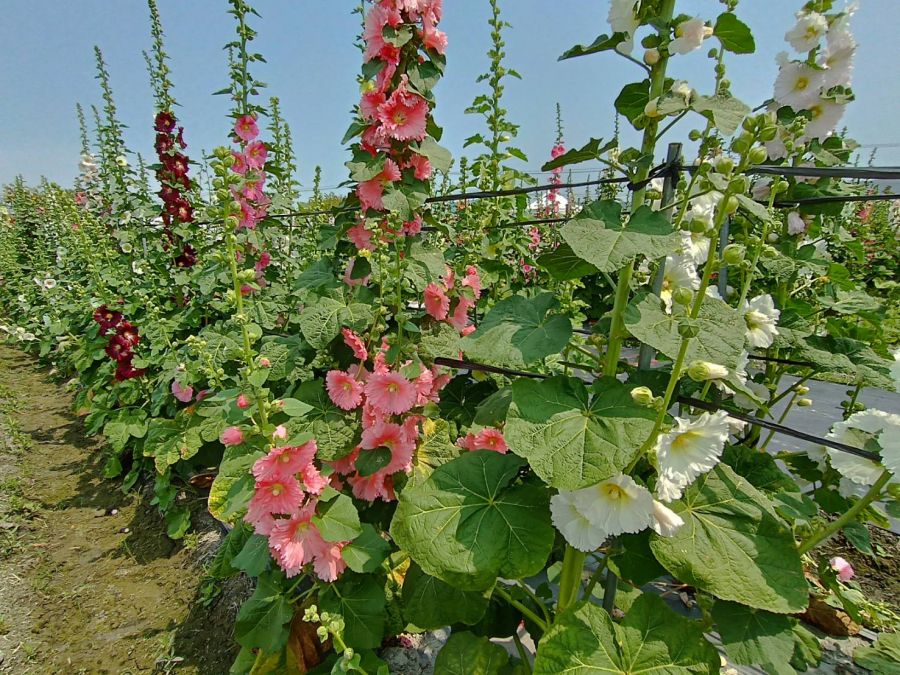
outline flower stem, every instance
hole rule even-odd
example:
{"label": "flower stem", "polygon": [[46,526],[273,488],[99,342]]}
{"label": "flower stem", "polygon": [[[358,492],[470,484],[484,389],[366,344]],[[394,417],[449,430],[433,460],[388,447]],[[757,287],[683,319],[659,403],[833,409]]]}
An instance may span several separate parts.
{"label": "flower stem", "polygon": [[515,599],[502,586],[496,585],[494,591],[509,604],[520,611],[524,615],[538,625],[545,632],[548,628],[548,624],[534,612],[532,610]]}
{"label": "flower stem", "polygon": [[806,553],[831,537],[856,518],[858,514],[879,496],[882,490],[891,479],[892,475],[890,471],[885,470],[865,495],[861,498],[847,511],[840,517],[809,537],[800,545],[798,550],[801,555]]}
{"label": "flower stem", "polygon": [[562,612],[573,604],[578,599],[578,591],[581,586],[582,572],[586,554],[567,544],[564,556],[557,604],[557,613]]}

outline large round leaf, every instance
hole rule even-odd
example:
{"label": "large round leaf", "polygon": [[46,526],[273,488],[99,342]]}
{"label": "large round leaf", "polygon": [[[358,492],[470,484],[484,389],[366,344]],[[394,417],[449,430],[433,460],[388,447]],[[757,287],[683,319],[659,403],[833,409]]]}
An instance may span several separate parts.
{"label": "large round leaf", "polygon": [[511,579],[537,574],[543,568],[553,543],[555,533],[550,523],[547,491],[534,486],[513,484],[523,463],[519,458],[490,451],[469,452],[436,468],[427,480],[409,485],[402,493],[391,526],[391,534],[395,541],[427,573],[465,590],[485,590],[491,586],[498,575]]}
{"label": "large round leaf", "polygon": [[776,613],[796,613],[806,609],[808,598],[807,583],[803,574],[800,557],[790,530],[777,514],[769,499],[726,465],[720,464],[709,473],[698,479],[672,507],[686,522],[672,537],[651,536],[651,549],[656,557],[676,578],[720,598]]}
{"label": "large round leaf", "polygon": [[652,410],[636,405],[631,398],[629,387],[611,379],[598,380],[593,387],[596,394],[592,400],[583,382],[575,378],[556,376],[543,381],[519,380],[513,384],[513,403],[508,414],[505,436],[513,452],[527,459],[536,473],[554,488],[573,490],[602,481],[619,472],[629,464],[650,433],[655,415]]}
{"label": "large round leaf", "polygon": [[714,647],[706,641],[700,623],[677,616],[659,597],[643,594],[634,602],[621,624],[615,624],[604,609],[587,602],[560,615],[540,642],[533,670],[533,675],[585,675],[591,673],[651,673],[662,675],[712,674],[719,672],[720,660]]}

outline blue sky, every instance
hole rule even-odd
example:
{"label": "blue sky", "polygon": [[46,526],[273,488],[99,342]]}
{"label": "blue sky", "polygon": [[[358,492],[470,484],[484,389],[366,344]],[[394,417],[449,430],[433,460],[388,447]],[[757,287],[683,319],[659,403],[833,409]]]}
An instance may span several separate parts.
{"label": "blue sky", "polygon": [[[42,175],[68,185],[77,171],[79,144],[74,104],[99,103],[100,89],[94,77],[93,44],[101,46],[107,59],[120,116],[128,127],[126,139],[130,149],[152,155],[152,98],[141,50],[150,47],[147,5],[141,0],[91,0],[65,1],[3,0],[0,44],[4,45],[4,67],[0,70],[3,122],[0,126],[0,184],[21,173],[32,184]],[[545,160],[554,136],[556,101],[562,105],[567,145],[579,145],[592,136],[610,137],[613,125],[613,101],[624,84],[641,78],[640,69],[608,53],[557,63],[557,55],[575,43],[588,43],[606,29],[607,0],[501,0],[504,18],[514,25],[506,33],[508,64],[523,74],[523,81],[509,81],[504,101],[512,121],[521,125],[519,143],[531,160],[520,168],[537,170]],[[253,0],[263,19],[253,24],[260,34],[255,44],[269,62],[258,66],[256,76],[270,85],[265,95],[278,95],[293,132],[303,186],[309,188],[314,165],[321,164],[326,188],[346,179],[346,151],[339,145],[358,94],[356,81],[361,55],[352,45],[359,18],[350,12],[356,0]],[[225,143],[227,99],[210,95],[227,83],[223,45],[233,34],[225,0],[159,0],[178,102],[190,153]],[[878,164],[900,164],[899,71],[896,66],[898,31],[897,0],[863,0],[852,25],[860,43],[854,80],[857,97],[843,121],[862,144],[893,144],[879,149]],[[444,142],[457,157],[465,138],[481,128],[481,119],[462,112],[483,87],[474,80],[488,66],[488,0],[446,0],[443,27],[449,37],[447,74],[437,90],[437,120],[445,129]],[[802,0],[743,0],[737,11],[757,36],[757,54],[730,57],[728,66],[734,94],[755,108],[771,93],[777,51],[788,48],[782,38]],[[712,77],[704,49],[677,59],[672,70],[702,92],[708,92]],[[723,8],[716,0],[680,0],[676,11],[712,18]],[[686,119],[672,135],[676,141],[691,128]]]}

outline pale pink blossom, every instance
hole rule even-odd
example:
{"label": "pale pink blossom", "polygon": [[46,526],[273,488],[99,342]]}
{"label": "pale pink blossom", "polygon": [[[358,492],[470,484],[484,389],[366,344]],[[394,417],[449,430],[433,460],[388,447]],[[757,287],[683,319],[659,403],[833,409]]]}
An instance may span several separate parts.
{"label": "pale pink blossom", "polygon": [[842,582],[846,582],[850,580],[855,576],[855,572],[850,563],[841,557],[833,557],[829,562],[832,569],[836,572],[838,577]]}
{"label": "pale pink blossom", "polygon": [[244,439],[242,430],[239,427],[231,426],[222,431],[219,439],[222,444],[226,446],[233,446],[240,445]]}
{"label": "pale pink blossom", "polygon": [[469,323],[468,311],[472,304],[468,299],[460,297],[455,308],[447,321],[458,330],[461,331],[467,327]]}
{"label": "pale pink blossom", "polygon": [[273,433],[273,439],[278,440],[284,440],[287,438],[288,434],[287,428],[283,425],[277,425]]}
{"label": "pale pink blossom", "polygon": [[358,250],[365,250],[374,251],[375,247],[373,243],[373,239],[374,235],[372,231],[368,230],[362,222],[347,231],[348,238],[356,246]]}
{"label": "pale pink blossom", "polygon": [[347,542],[326,542],[324,549],[317,553],[313,561],[313,567],[316,574],[320,580],[327,582],[334,582],[338,577],[347,567],[346,562],[343,560],[341,552]]}
{"label": "pale pink blossom", "polygon": [[345,327],[342,331],[344,342],[353,352],[355,357],[364,362],[368,357],[368,352],[364,342],[359,335],[350,329]]}
{"label": "pale pink blossom", "polygon": [[183,385],[174,379],[171,385],[171,390],[176,399],[183,403],[187,403],[191,401],[193,397],[193,388],[188,385]]}
{"label": "pale pink blossom", "polygon": [[237,119],[234,130],[236,135],[243,141],[248,142],[255,140],[259,134],[259,129],[255,117],[251,115],[245,115]]}
{"label": "pale pink blossom", "polygon": [[338,407],[344,410],[351,410],[356,408],[362,403],[363,391],[363,385],[349,374],[343,371],[337,370],[330,370],[326,376],[326,389],[332,402]]}
{"label": "pale pink blossom", "polygon": [[460,285],[470,287],[473,291],[476,299],[480,297],[482,288],[480,278],[476,267],[472,266],[468,266],[466,270],[466,275]]}
{"label": "pale pink blossom", "polygon": [[404,80],[384,103],[378,108],[378,117],[390,137],[398,141],[423,140],[426,135],[426,126],[428,111],[428,104],[426,100],[417,94],[409,91]]}
{"label": "pale pink blossom", "polygon": [[300,472],[306,467],[311,465],[317,451],[316,440],[311,440],[300,446],[286,446],[273,448],[267,455],[257,460],[252,467],[251,472],[257,481],[275,481],[288,478]]}
{"label": "pale pink blossom", "polygon": [[387,373],[374,373],[368,380],[365,386],[365,393],[370,404],[378,410],[386,414],[401,414],[406,412],[415,405],[416,393],[414,385],[399,373],[385,372]]}
{"label": "pale pink blossom", "polygon": [[442,288],[435,283],[431,283],[425,288],[424,295],[424,303],[426,312],[434,318],[440,321],[446,319],[449,312],[450,299]]}

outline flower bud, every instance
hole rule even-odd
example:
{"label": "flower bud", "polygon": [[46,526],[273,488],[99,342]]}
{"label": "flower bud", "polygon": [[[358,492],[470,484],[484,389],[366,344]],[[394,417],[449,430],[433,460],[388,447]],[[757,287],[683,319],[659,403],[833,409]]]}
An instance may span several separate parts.
{"label": "flower bud", "polygon": [[706,232],[708,228],[708,224],[702,220],[696,219],[691,221],[689,229],[692,233],[697,234],[702,234]]}
{"label": "flower bud", "polygon": [[796,389],[797,393],[802,396],[806,395],[810,392],[810,388],[804,385],[800,385],[796,387]]}
{"label": "flower bud", "polygon": [[693,300],[694,294],[692,290],[686,287],[677,287],[672,293],[672,298],[675,303],[685,306],[689,305]]}
{"label": "flower bud", "polygon": [[716,171],[724,175],[728,175],[733,171],[734,165],[733,159],[727,155],[720,155],[714,159],[713,164]]}
{"label": "flower bud", "polygon": [[688,376],[695,381],[702,382],[709,380],[723,379],[728,376],[728,369],[724,366],[710,362],[697,360],[691,363],[687,370]]}
{"label": "flower bud", "polygon": [[238,408],[244,410],[250,407],[250,402],[248,398],[244,393],[240,393],[236,400],[236,404]]}
{"label": "flower bud", "polygon": [[733,195],[728,197],[725,205],[725,209],[727,214],[732,214],[736,212],[739,206],[739,200]]}
{"label": "flower bud", "polygon": [[750,151],[748,159],[751,164],[756,165],[764,163],[768,159],[768,154],[766,150],[763,146],[756,146]]}
{"label": "flower bud", "polygon": [[259,361],[259,365],[264,368],[267,368],[271,366],[271,363],[269,359],[265,357],[260,357]]}
{"label": "flower bud", "polygon": [[777,126],[764,126],[760,132],[759,137],[762,141],[767,142],[771,141],[775,139],[777,135]]}
{"label": "flower bud", "polygon": [[678,326],[678,332],[680,337],[685,338],[695,338],[699,333],[699,327],[695,322],[688,319],[683,319]]}
{"label": "flower bud", "polygon": [[746,251],[742,245],[736,244],[729,244],[723,251],[722,257],[725,262],[730,265],[737,265],[744,259]]}
{"label": "flower bud", "polygon": [[655,398],[651,390],[645,386],[639,386],[632,389],[630,393],[631,397],[635,404],[645,407],[652,407],[654,402]]}
{"label": "flower bud", "polygon": [[660,54],[659,50],[654,47],[646,50],[643,57],[644,63],[650,66],[654,65],[658,62],[660,58]]}
{"label": "flower bud", "polygon": [[812,400],[808,398],[801,398],[797,400],[796,405],[800,407],[808,407],[812,405]]}
{"label": "flower bud", "polygon": [[778,242],[779,238],[776,232],[770,232],[767,236],[766,240],[769,244],[773,244]]}

